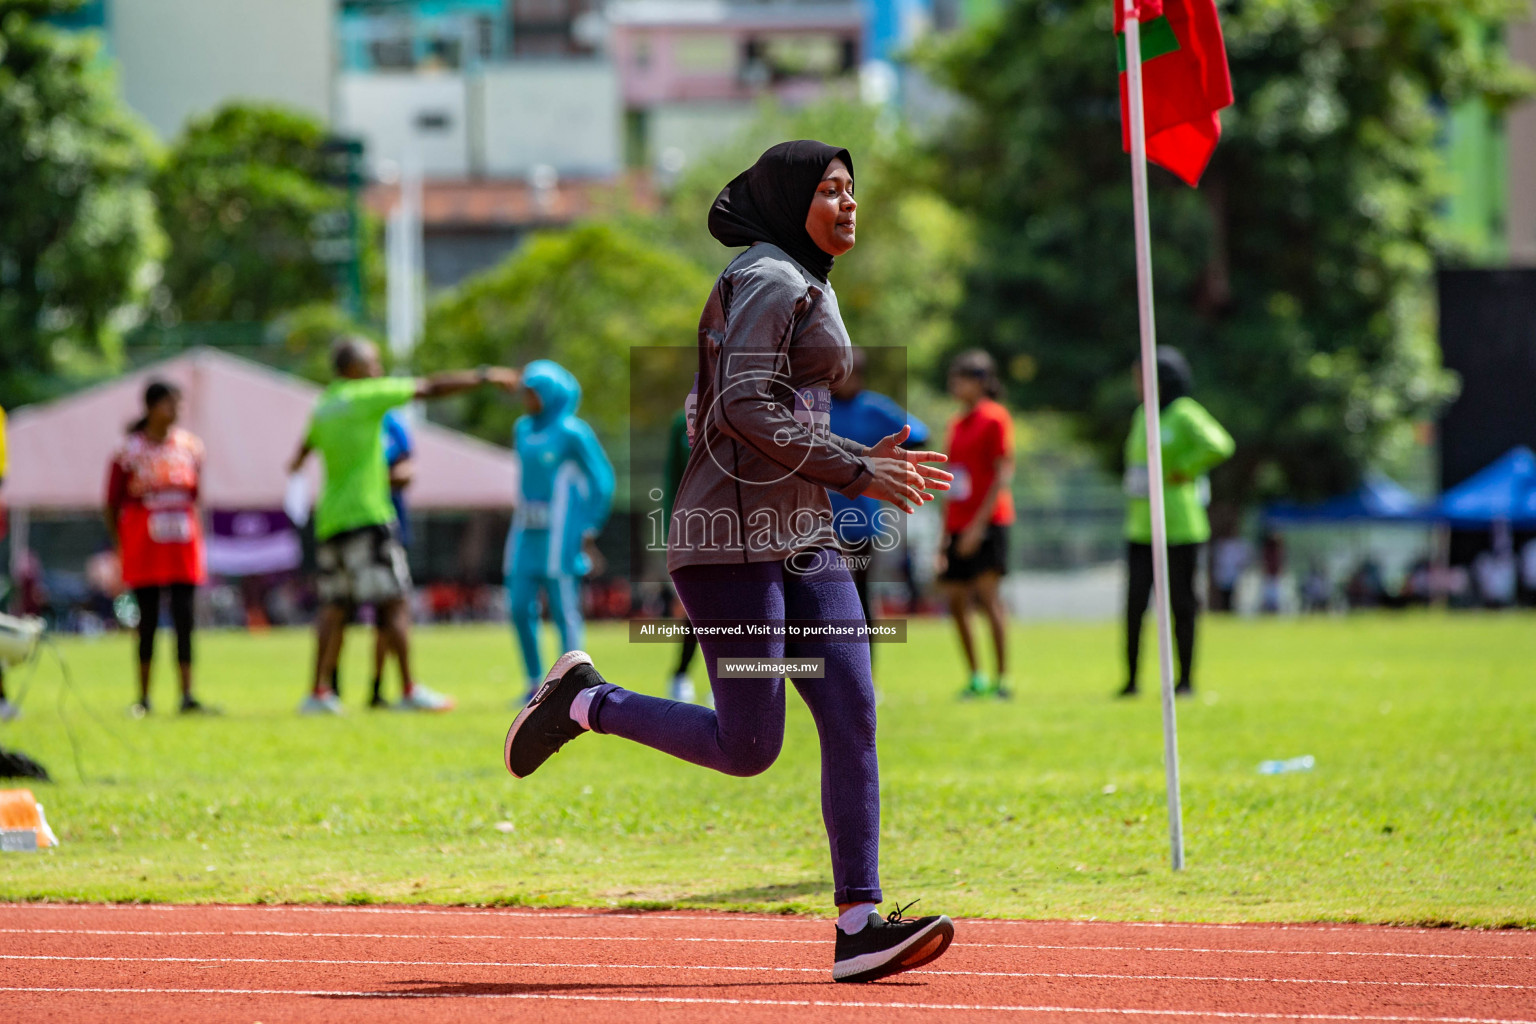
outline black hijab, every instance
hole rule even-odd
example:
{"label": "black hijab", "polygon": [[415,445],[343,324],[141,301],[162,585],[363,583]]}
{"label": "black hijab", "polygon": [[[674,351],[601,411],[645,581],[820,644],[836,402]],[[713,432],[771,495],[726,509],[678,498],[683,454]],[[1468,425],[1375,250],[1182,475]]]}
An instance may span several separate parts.
{"label": "black hijab", "polygon": [[1156,352],[1157,372],[1160,408],[1166,408],[1174,401],[1191,393],[1192,387],[1192,373],[1189,363],[1180,350],[1171,346],[1158,346]]}
{"label": "black hijab", "polygon": [[753,166],[733,179],[719,194],[709,213],[708,224],[711,234],[725,246],[745,246],[760,241],[776,245],[821,280],[825,282],[835,260],[812,240],[804,226],[812,200],[830,162],[840,158],[853,175],[853,163],[849,151],[814,141],[802,140],[781,143],[765,151]]}

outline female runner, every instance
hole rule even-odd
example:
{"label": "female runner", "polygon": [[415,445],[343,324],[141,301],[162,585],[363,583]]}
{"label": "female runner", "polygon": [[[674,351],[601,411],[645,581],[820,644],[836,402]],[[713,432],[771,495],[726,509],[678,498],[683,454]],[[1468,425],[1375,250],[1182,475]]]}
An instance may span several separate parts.
{"label": "female runner", "polygon": [[110,463],[104,522],[120,554],[122,582],[133,591],[139,610],[137,655],[139,695],[129,712],[138,718],[150,712],[149,688],[155,634],[159,624],[162,592],[167,593],[176,636],[181,695],[180,712],[189,714],[213,711],[195,698],[193,691],[194,590],[206,580],[203,534],[197,503],[203,444],[194,434],[176,426],[182,394],[175,385],[155,380],[144,390],[144,415],[131,426]]}
{"label": "female runner", "polygon": [[[828,428],[831,394],[851,372],[851,347],[828,277],[834,258],[854,247],[856,210],[852,160],[847,151],[809,140],[777,144],[721,191],[708,217],[711,233],[726,246],[749,246],[720,275],[700,318],[696,437],[670,522],[668,566],[673,584],[695,627],[804,623],[861,624],[863,615],[849,571],[837,550],[826,489],[887,500],[909,513],[950,481],[940,454],[904,451],[907,428],[871,448],[833,436]],[[766,771],[781,750],[785,717],[784,678],[747,678],[722,672],[721,659],[823,659],[825,677],[794,680],[815,721],[821,742],[823,815],[829,838],[838,917],[833,976],[838,981],[869,981],[923,965],[942,955],[954,936],[948,916],[903,919],[899,910],[883,919],[874,908],[883,899],[878,876],[879,795],[874,696],[867,639],[785,641],[783,633],[752,635],[745,630],[727,640],[705,634],[699,637],[715,696],[715,709],[636,694],[604,681],[583,651],[560,658],[509,730],[503,756],[511,774],[524,779],[567,742],[587,731],[620,736],[729,775],[750,776]]]}

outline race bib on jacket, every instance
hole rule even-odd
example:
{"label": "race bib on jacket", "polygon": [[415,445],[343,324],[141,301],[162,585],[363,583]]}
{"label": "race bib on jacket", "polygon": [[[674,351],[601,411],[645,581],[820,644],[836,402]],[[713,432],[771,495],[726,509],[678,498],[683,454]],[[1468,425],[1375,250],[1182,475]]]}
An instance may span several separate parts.
{"label": "race bib on jacket", "polygon": [[162,544],[177,544],[190,542],[193,535],[191,514],[185,510],[164,510],[151,513],[148,519],[148,533],[151,541]]}
{"label": "race bib on jacket", "polygon": [[832,398],[830,390],[825,388],[803,388],[795,390],[794,418],[808,428],[811,433],[819,437],[827,437],[831,435],[830,424]]}
{"label": "race bib on jacket", "polygon": [[695,372],[693,387],[686,399],[684,409],[685,415],[686,435],[690,448],[696,444],[696,422],[699,397],[698,392],[698,374]]}
{"label": "race bib on jacket", "polygon": [[953,473],[950,490],[946,496],[951,502],[963,502],[970,499],[972,492],[972,481],[968,470],[962,465],[951,463],[946,467]]}
{"label": "race bib on jacket", "polygon": [[547,530],[550,525],[550,506],[548,502],[538,501],[525,501],[515,508],[514,517],[514,526],[519,529],[530,530]]}

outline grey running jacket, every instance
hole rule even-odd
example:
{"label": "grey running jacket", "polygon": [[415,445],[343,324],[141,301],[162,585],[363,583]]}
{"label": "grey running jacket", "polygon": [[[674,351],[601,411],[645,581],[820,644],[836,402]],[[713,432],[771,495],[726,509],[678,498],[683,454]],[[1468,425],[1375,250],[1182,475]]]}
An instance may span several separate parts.
{"label": "grey running jacket", "polygon": [[689,565],[781,561],[800,551],[835,545],[827,488],[857,498],[872,481],[867,447],[829,433],[830,396],[851,371],[851,346],[832,288],[811,275],[777,246],[758,242],[736,258],[718,278],[702,314],[699,329],[699,371],[692,454],[680,484],[669,529],[668,571]]}

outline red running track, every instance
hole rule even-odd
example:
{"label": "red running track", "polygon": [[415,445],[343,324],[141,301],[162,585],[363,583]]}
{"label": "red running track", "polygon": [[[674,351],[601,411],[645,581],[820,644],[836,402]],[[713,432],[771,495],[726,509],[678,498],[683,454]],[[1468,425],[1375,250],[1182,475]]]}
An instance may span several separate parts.
{"label": "red running track", "polygon": [[951,950],[928,968],[865,986],[830,982],[832,923],[799,918],[697,913],[633,913],[396,907],[99,906],[0,904],[0,1021],[300,1022],[379,1024],[394,1021],[711,1022],[927,1021],[1079,1022],[1118,1020],[1170,1022],[1317,1021],[1536,1024],[1536,934],[1319,925],[1227,925],[961,921]]}

